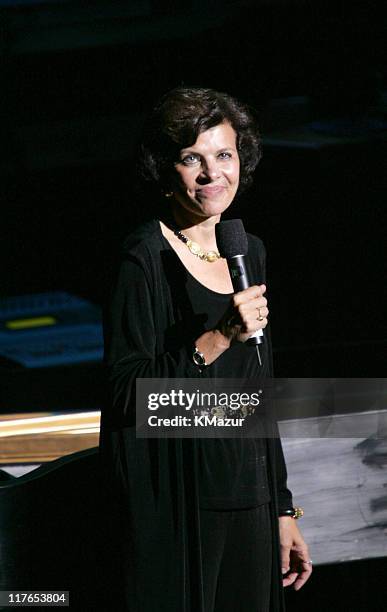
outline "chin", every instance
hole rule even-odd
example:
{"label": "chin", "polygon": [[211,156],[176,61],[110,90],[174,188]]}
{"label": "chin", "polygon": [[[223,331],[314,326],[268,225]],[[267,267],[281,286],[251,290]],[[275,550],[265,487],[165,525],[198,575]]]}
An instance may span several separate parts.
{"label": "chin", "polygon": [[201,209],[204,215],[209,217],[221,215],[223,213],[229,208],[232,202],[228,202],[223,204],[217,203],[212,203],[201,207]]}
{"label": "chin", "polygon": [[233,199],[228,196],[227,198],[203,198],[198,204],[198,206],[205,216],[213,216],[221,214],[227,210],[232,203]]}
{"label": "chin", "polygon": [[227,210],[233,201],[228,194],[228,198],[204,198],[200,200],[190,199],[185,198],[180,200],[179,203],[188,213],[203,218],[207,218],[220,215]]}

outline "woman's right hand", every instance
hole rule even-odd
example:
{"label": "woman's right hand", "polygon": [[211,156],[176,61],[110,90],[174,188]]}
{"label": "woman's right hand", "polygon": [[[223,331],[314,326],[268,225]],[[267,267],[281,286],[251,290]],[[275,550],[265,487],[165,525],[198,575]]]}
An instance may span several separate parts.
{"label": "woman's right hand", "polygon": [[265,285],[255,285],[233,295],[230,305],[217,325],[217,329],[230,341],[246,342],[257,330],[265,328],[268,322],[267,318],[269,313],[267,306],[267,301],[264,296],[266,289]]}
{"label": "woman's right hand", "polygon": [[256,286],[256,285],[233,295],[229,306],[215,328],[206,332],[196,339],[195,345],[203,355],[208,366],[212,363],[224,352],[228,349],[233,341],[246,342],[257,330],[265,328],[267,324],[267,318],[269,311],[267,307],[267,301],[264,295],[266,289],[265,285]]}

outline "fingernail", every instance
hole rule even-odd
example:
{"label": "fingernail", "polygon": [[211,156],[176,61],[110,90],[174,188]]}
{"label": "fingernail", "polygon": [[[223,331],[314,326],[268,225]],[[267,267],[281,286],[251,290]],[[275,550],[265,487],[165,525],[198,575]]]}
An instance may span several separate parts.
{"label": "fingernail", "polygon": [[282,574],[286,574],[288,570],[289,569],[284,568],[281,568],[282,572]]}

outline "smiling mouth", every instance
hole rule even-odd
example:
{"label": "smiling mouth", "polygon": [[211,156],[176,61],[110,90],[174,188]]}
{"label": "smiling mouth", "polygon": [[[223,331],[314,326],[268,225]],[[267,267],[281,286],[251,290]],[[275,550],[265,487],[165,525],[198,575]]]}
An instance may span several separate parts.
{"label": "smiling mouth", "polygon": [[207,187],[203,187],[197,191],[198,195],[203,196],[211,196],[220,194],[224,192],[225,188],[226,187],[220,186],[205,186]]}

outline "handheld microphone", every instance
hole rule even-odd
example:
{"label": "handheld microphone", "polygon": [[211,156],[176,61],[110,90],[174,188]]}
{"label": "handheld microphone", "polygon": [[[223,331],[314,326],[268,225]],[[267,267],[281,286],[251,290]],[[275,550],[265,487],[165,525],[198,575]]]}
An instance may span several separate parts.
{"label": "handheld microphone", "polygon": [[[234,291],[237,292],[244,290],[252,285],[249,279],[245,261],[245,257],[248,251],[248,241],[242,220],[238,219],[219,222],[215,227],[215,231],[218,249],[221,256],[226,258]],[[263,339],[263,330],[259,329],[248,339],[247,343],[256,345],[257,353],[260,365],[261,361],[258,345],[262,343]]]}

